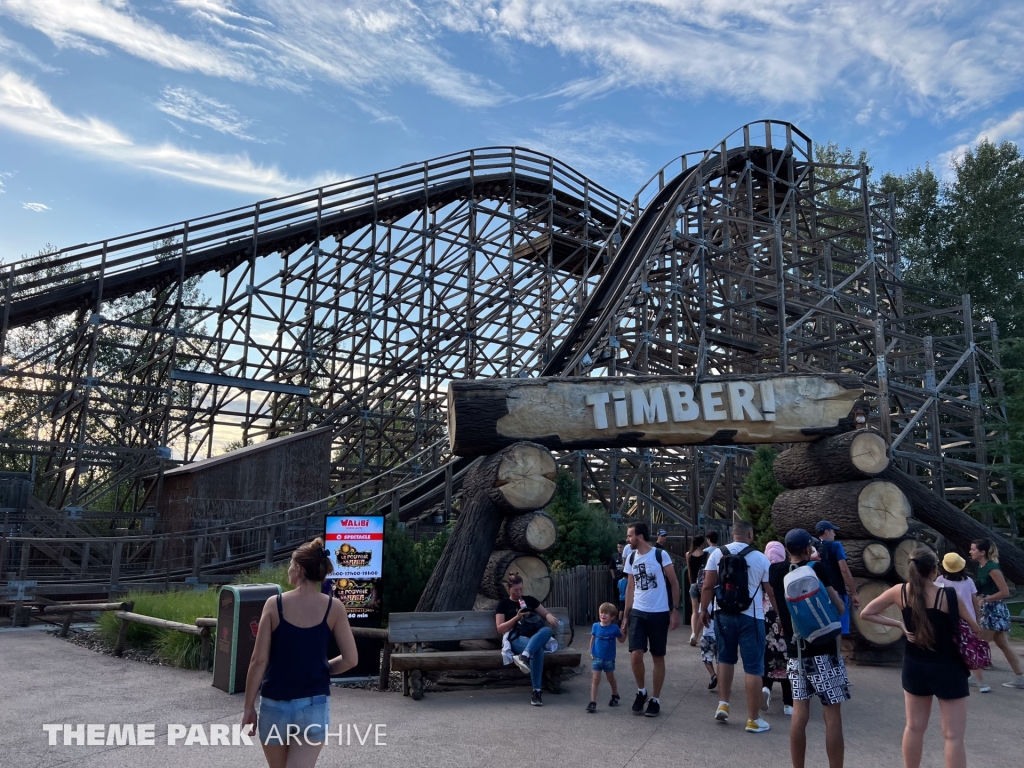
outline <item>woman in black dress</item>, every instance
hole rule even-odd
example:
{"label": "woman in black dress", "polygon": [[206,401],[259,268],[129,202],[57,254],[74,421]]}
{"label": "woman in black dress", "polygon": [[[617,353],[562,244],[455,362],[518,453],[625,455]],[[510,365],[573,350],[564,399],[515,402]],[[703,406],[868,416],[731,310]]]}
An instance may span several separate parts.
{"label": "woman in black dress", "polygon": [[[900,627],[907,639],[902,676],[905,694],[906,724],[902,745],[905,768],[919,768],[922,758],[923,740],[931,712],[933,697],[938,698],[945,744],[945,768],[966,768],[967,763],[964,742],[966,722],[969,671],[961,658],[958,647],[959,626],[958,618],[967,622],[976,633],[979,627],[954,589],[937,587],[934,582],[938,575],[938,560],[933,551],[920,548],[912,553],[909,584],[897,585],[887,590],[861,610],[861,618],[882,625]],[[902,621],[882,614],[893,604],[900,609]]]}

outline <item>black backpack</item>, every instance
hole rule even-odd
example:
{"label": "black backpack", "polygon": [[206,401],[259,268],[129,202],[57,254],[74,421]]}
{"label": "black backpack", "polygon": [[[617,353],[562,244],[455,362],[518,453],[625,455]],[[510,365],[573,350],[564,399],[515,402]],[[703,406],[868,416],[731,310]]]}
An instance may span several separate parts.
{"label": "black backpack", "polygon": [[715,588],[717,609],[727,614],[739,615],[751,606],[753,599],[750,593],[748,579],[748,564],[745,556],[756,549],[753,545],[749,545],[734,555],[726,546],[718,547],[722,554],[718,567],[718,582]]}

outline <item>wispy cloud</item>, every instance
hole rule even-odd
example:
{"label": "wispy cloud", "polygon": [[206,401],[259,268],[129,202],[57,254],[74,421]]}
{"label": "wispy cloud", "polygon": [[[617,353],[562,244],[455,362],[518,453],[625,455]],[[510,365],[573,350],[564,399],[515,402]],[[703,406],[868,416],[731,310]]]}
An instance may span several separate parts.
{"label": "wispy cloud", "polygon": [[201,153],[168,143],[156,145],[138,144],[115,127],[96,118],[69,116],[56,107],[48,96],[33,84],[12,72],[0,74],[0,125],[16,132],[62,145],[108,161],[114,161],[142,170],[171,176],[194,183],[260,195],[278,195],[314,186],[316,180],[299,180],[287,176],[274,167],[261,166],[243,155],[225,155]]}
{"label": "wispy cloud", "polygon": [[529,132],[497,139],[502,143],[516,144],[551,155],[592,177],[606,179],[610,176],[632,182],[644,181],[648,175],[647,165],[629,146],[656,141],[655,137],[647,131],[631,129],[606,121],[600,121],[587,125],[577,125],[566,122],[534,127]]}
{"label": "wispy cloud", "polygon": [[0,172],[0,194],[4,194],[6,192],[5,187],[5,179],[13,177],[14,174],[11,172]]}
{"label": "wispy cloud", "polygon": [[226,52],[204,42],[186,40],[139,15],[129,7],[127,0],[75,0],[69,3],[62,0],[0,0],[0,12],[46,35],[59,47],[77,48],[101,54],[103,44],[111,45],[135,56],[172,70],[200,72],[207,75],[242,80],[251,80],[255,77],[249,69]]}
{"label": "wispy cloud", "polygon": [[253,122],[238,113],[233,107],[192,89],[183,87],[165,87],[162,92],[160,101],[156,103],[157,109],[166,114],[184,121],[191,122],[246,141],[261,141],[247,131]]}
{"label": "wispy cloud", "polygon": [[675,94],[748,98],[775,103],[806,104],[838,95],[866,103],[875,94],[903,100],[916,110],[952,115],[967,112],[1019,89],[1024,67],[1019,30],[1024,26],[1024,5],[1015,0],[908,0],[899,5],[883,0],[739,0],[638,0],[626,3],[594,3],[587,0],[429,0],[434,18],[454,31],[511,39],[533,46],[547,46],[591,64],[597,74],[565,85],[563,95],[577,99],[624,87],[655,87]]}
{"label": "wispy cloud", "polygon": [[451,63],[451,58],[435,38],[442,29],[411,0],[351,0],[345,4],[299,0],[254,0],[259,12],[242,13],[228,0],[175,0],[175,5],[186,12],[197,35],[193,40],[178,36],[146,17],[125,0],[0,0],[0,12],[45,34],[58,46],[78,48],[100,54],[108,45],[166,68],[293,89],[307,87],[310,80],[332,82],[363,95],[364,100],[391,86],[412,83],[440,97],[463,106],[484,107],[499,104],[507,97],[500,87]]}
{"label": "wispy cloud", "polygon": [[969,140],[958,144],[950,150],[941,154],[939,158],[940,166],[947,175],[951,175],[953,164],[960,162],[969,150],[986,140],[993,143],[1010,141],[1024,147],[1024,109],[1019,109],[1002,119],[990,120]]}
{"label": "wispy cloud", "polygon": [[23,202],[22,206],[24,210],[29,210],[37,213],[46,211],[51,210],[50,207],[42,203],[34,202]]}

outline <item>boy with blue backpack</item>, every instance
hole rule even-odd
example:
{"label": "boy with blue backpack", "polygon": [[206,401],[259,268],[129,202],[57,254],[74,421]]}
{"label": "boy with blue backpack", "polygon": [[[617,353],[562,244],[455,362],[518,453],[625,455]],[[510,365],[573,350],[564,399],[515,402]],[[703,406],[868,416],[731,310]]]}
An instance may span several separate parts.
{"label": "boy with blue backpack", "polygon": [[790,562],[772,564],[769,573],[769,583],[786,608],[779,610],[779,618],[787,644],[788,670],[794,701],[790,737],[791,758],[794,768],[805,768],[806,728],[809,718],[811,696],[817,696],[823,705],[823,716],[826,732],[826,750],[830,768],[842,768],[845,750],[840,704],[850,699],[850,688],[845,665],[839,650],[839,640],[842,626],[840,618],[846,607],[832,586],[828,569],[819,562],[813,562],[813,539],[805,529],[793,529],[786,534],[785,543]]}

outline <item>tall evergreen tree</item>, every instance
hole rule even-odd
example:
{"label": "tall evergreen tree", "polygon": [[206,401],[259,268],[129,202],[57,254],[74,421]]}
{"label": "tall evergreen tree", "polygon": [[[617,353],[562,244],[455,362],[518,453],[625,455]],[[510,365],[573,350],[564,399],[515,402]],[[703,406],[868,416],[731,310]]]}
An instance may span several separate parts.
{"label": "tall evergreen tree", "polygon": [[558,540],[556,545],[544,555],[550,562],[560,562],[563,567],[573,567],[577,565],[600,565],[608,562],[621,535],[621,531],[611,520],[603,508],[586,504],[582,501],[576,481],[572,474],[562,471],[556,476],[556,492],[544,511],[555,520],[558,530]]}
{"label": "tall evergreen tree", "polygon": [[744,481],[739,502],[739,515],[754,524],[755,532],[755,544],[762,551],[768,542],[778,538],[771,516],[772,505],[776,497],[784,490],[773,475],[773,466],[776,455],[775,449],[769,446],[760,446],[756,449],[754,461],[749,472]]}

